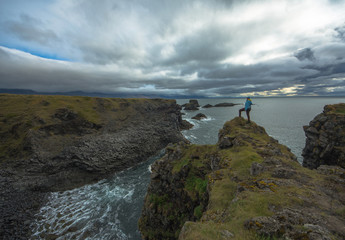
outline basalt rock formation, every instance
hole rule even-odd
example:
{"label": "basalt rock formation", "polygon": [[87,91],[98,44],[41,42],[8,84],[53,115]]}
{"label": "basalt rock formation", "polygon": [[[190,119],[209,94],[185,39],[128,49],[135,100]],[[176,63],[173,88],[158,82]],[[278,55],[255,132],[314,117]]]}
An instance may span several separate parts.
{"label": "basalt rock formation", "polygon": [[199,110],[200,105],[199,104],[197,100],[189,100],[189,103],[183,104],[182,107],[184,107],[184,110]]}
{"label": "basalt rock formation", "polygon": [[218,107],[232,107],[236,105],[240,105],[239,104],[233,103],[228,103],[224,102],[226,103],[219,103],[214,105],[208,104],[204,105],[203,108],[207,108]]}
{"label": "basalt rock formation", "polygon": [[205,104],[207,105],[202,106],[202,108],[210,108],[214,106],[210,104]]}
{"label": "basalt rock formation", "polygon": [[345,170],[336,166],[321,166],[316,170],[312,170],[302,167],[288,148],[266,134],[265,129],[253,123],[248,123],[242,118],[237,118],[225,123],[223,128],[219,132],[219,139],[217,145],[195,145],[183,143],[171,145],[166,149],[166,155],[155,163],[152,168],[151,180],[146,197],[139,226],[143,239],[302,239],[345,239],[345,234],[344,224],[345,220],[345,193],[344,189],[345,177]]}
{"label": "basalt rock formation", "polygon": [[[44,192],[69,189],[102,179],[115,172],[125,169],[145,160],[172,142],[184,141],[180,127],[182,120],[180,111],[181,107],[173,100],[151,99],[113,99],[82,97],[19,95],[11,95],[1,94],[0,99],[0,180],[0,196],[2,200],[0,204],[0,235],[16,239],[28,239],[25,235],[34,212],[44,200]],[[23,206],[22,198],[26,199]]]}
{"label": "basalt rock formation", "polygon": [[206,118],[208,117],[206,115],[202,113],[199,113],[193,117],[192,118],[192,119],[199,120]]}
{"label": "basalt rock formation", "polygon": [[333,165],[345,168],[345,103],[332,105],[326,105],[323,112],[315,117],[309,124],[309,126],[304,126],[304,129],[306,137],[306,145],[303,151],[303,166],[313,169],[318,167],[321,165]]}
{"label": "basalt rock formation", "polygon": [[239,104],[231,103],[219,103],[213,106],[216,107],[232,107],[236,105],[240,105]]}

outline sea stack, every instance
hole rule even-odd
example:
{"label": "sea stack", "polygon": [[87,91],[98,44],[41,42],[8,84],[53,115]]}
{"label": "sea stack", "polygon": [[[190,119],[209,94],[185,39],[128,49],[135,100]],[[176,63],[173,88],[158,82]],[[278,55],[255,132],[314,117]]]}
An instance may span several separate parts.
{"label": "sea stack", "polygon": [[197,100],[189,100],[189,103],[187,103],[183,105],[185,111],[186,110],[199,110],[200,105],[199,104]]}
{"label": "sea stack", "polygon": [[304,158],[303,162],[303,166],[313,169],[317,168],[321,165],[333,165],[345,168],[345,105],[343,102],[342,104],[326,105],[323,112],[316,116],[309,124],[309,126],[304,126],[304,129],[306,137],[306,144],[302,154]]}

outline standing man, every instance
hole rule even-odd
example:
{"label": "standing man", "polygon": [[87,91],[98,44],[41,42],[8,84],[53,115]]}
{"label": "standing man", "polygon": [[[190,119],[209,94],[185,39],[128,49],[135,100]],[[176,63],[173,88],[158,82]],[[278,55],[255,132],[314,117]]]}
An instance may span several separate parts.
{"label": "standing man", "polygon": [[247,119],[248,117],[248,121],[250,124],[250,117],[251,105],[253,105],[252,101],[251,101],[250,97],[247,97],[247,99],[245,103],[245,107],[240,109],[239,112],[239,117],[241,117],[241,113],[242,111],[246,111]]}

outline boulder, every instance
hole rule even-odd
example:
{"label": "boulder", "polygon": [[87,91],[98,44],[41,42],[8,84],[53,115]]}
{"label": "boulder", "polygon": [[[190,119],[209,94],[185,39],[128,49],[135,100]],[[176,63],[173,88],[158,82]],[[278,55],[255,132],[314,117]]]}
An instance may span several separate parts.
{"label": "boulder", "polygon": [[207,104],[202,107],[204,108],[210,108],[214,106],[210,104],[209,104]]}
{"label": "boulder", "polygon": [[185,107],[184,108],[184,110],[199,110],[200,105],[199,104],[197,100],[189,100],[189,103],[187,103],[181,106]]}
{"label": "boulder", "polygon": [[202,113],[198,113],[198,114],[191,118],[193,119],[200,120],[208,117],[206,115]]}
{"label": "boulder", "polygon": [[229,103],[219,103],[213,106],[216,107],[231,107],[239,104]]}
{"label": "boulder", "polygon": [[192,124],[186,120],[182,120],[181,124],[180,125],[180,129],[183,130],[187,130],[191,129],[194,125]]}

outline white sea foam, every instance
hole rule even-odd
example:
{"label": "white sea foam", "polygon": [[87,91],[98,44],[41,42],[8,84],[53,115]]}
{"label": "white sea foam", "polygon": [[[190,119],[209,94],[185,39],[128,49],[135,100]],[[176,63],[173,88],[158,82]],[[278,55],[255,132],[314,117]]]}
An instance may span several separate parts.
{"label": "white sea foam", "polygon": [[139,239],[140,235],[137,229],[137,221],[140,214],[149,178],[149,167],[156,158],[155,158],[125,171],[117,173],[112,179],[103,180],[96,183],[68,191],[50,193],[47,204],[40,209],[36,216],[36,221],[30,226],[33,233],[31,239],[43,239],[47,238],[47,234],[58,236],[58,240],[67,239],[117,239],[121,240],[134,239]]}
{"label": "white sea foam", "polygon": [[208,118],[204,118],[200,120],[200,121],[204,122],[217,120],[215,118],[211,117],[206,117]]}
{"label": "white sea foam", "polygon": [[134,191],[133,189],[116,186],[113,187],[103,181],[93,185],[89,185],[76,189],[64,192],[60,192],[51,193],[47,205],[41,208],[36,221],[33,225],[33,238],[45,238],[45,233],[54,234],[60,237],[57,239],[84,239],[89,237],[103,239],[112,239],[106,238],[107,234],[103,235],[103,233],[107,232],[111,229],[116,229],[116,233],[114,237],[121,237],[118,239],[127,239],[125,235],[119,227],[120,220],[112,216],[113,209],[112,202],[120,200],[130,202]]}

